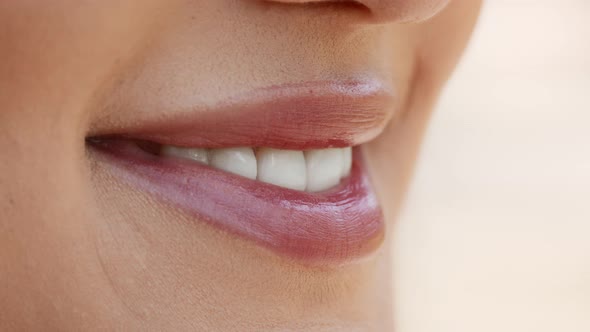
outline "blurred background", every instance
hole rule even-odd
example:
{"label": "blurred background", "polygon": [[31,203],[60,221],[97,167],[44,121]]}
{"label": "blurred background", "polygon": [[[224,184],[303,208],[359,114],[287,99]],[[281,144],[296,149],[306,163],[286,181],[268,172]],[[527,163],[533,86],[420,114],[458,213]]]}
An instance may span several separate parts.
{"label": "blurred background", "polygon": [[489,331],[590,331],[590,0],[494,0],[485,2],[481,17],[468,50],[444,93],[432,120],[419,161],[416,176],[402,217],[395,232],[395,298],[398,304],[395,315],[399,330],[404,332]]}

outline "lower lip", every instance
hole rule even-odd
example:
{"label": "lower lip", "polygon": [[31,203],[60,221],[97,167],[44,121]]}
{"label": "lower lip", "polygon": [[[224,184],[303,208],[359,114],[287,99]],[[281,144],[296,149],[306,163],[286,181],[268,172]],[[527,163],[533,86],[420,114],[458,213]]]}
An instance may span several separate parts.
{"label": "lower lip", "polygon": [[190,161],[157,157],[143,151],[135,145],[121,141],[105,141],[98,144],[90,144],[98,152],[97,157],[111,166],[113,173],[125,181],[192,215],[197,219],[230,233],[254,242],[278,254],[307,265],[340,265],[356,261],[369,255],[377,250],[382,242],[384,234],[384,223],[381,210],[367,175],[359,148],[354,148],[351,175],[333,189],[318,193],[310,193],[291,190],[237,176]]}

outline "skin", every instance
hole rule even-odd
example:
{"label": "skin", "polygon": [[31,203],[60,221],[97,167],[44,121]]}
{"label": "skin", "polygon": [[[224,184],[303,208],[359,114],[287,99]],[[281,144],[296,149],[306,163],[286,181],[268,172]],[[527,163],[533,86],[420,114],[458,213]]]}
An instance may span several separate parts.
{"label": "skin", "polygon": [[440,1],[365,0],[354,6],[301,5],[300,1],[263,2],[247,0],[185,1],[28,1],[0,1],[0,149],[3,155],[0,170],[0,330],[78,330],[337,331],[391,331],[393,327],[391,288],[391,231],[378,253],[360,262],[333,268],[305,267],[215,229],[118,181],[97,161],[84,138],[114,126],[120,126],[142,116],[186,111],[187,105],[210,105],[256,87],[324,79],[352,73],[370,73],[394,85],[397,92],[397,107],[391,123],[378,138],[364,146],[371,172],[390,230],[402,202],[422,134],[437,97],[462,52],[475,21],[480,3],[472,0]]}

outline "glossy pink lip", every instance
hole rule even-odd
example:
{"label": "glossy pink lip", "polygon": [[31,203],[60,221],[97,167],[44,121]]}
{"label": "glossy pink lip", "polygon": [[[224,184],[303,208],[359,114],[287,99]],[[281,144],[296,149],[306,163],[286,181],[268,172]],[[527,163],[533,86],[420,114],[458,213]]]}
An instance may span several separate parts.
{"label": "glossy pink lip", "polygon": [[151,155],[130,142],[127,138],[145,139],[162,144],[211,147],[228,146],[267,146],[300,149],[346,146],[361,143],[377,135],[387,122],[390,95],[363,83],[346,82],[341,84],[275,87],[239,105],[233,102],[215,112],[201,112],[190,117],[190,122],[183,118],[163,122],[157,127],[155,122],[147,122],[119,133],[108,133],[107,138],[90,144],[98,151],[98,159],[105,162],[114,173],[127,182],[193,215],[199,220],[254,242],[275,252],[306,264],[317,265],[343,264],[365,256],[375,251],[383,240],[384,224],[381,211],[367,175],[359,148],[354,148],[352,174],[338,186],[325,192],[309,193],[291,190],[230,174],[194,162]]}
{"label": "glossy pink lip", "polygon": [[124,131],[107,128],[95,131],[91,136],[115,135],[137,139],[142,139],[170,145],[196,147],[260,146],[301,150],[315,148],[354,146],[370,140],[378,135],[387,124],[393,113],[393,95],[391,89],[374,80],[313,82],[273,86],[256,90],[244,95],[236,96],[227,101],[212,107],[199,107],[193,110],[181,110],[172,117],[163,117],[159,115],[151,119],[134,119],[125,125]]}

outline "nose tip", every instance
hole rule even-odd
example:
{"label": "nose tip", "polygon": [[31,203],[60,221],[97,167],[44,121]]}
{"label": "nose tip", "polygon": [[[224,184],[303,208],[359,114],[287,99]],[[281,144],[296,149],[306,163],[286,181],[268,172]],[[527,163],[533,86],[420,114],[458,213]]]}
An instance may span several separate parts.
{"label": "nose tip", "polygon": [[299,4],[312,3],[328,3],[349,2],[358,4],[364,6],[369,10],[374,21],[381,23],[394,22],[399,22],[406,23],[423,21],[439,13],[451,0],[274,0],[278,2]]}
{"label": "nose tip", "polygon": [[434,16],[442,10],[451,0],[359,0],[358,2],[366,6],[377,20],[381,22],[401,22],[406,23],[423,21]]}

